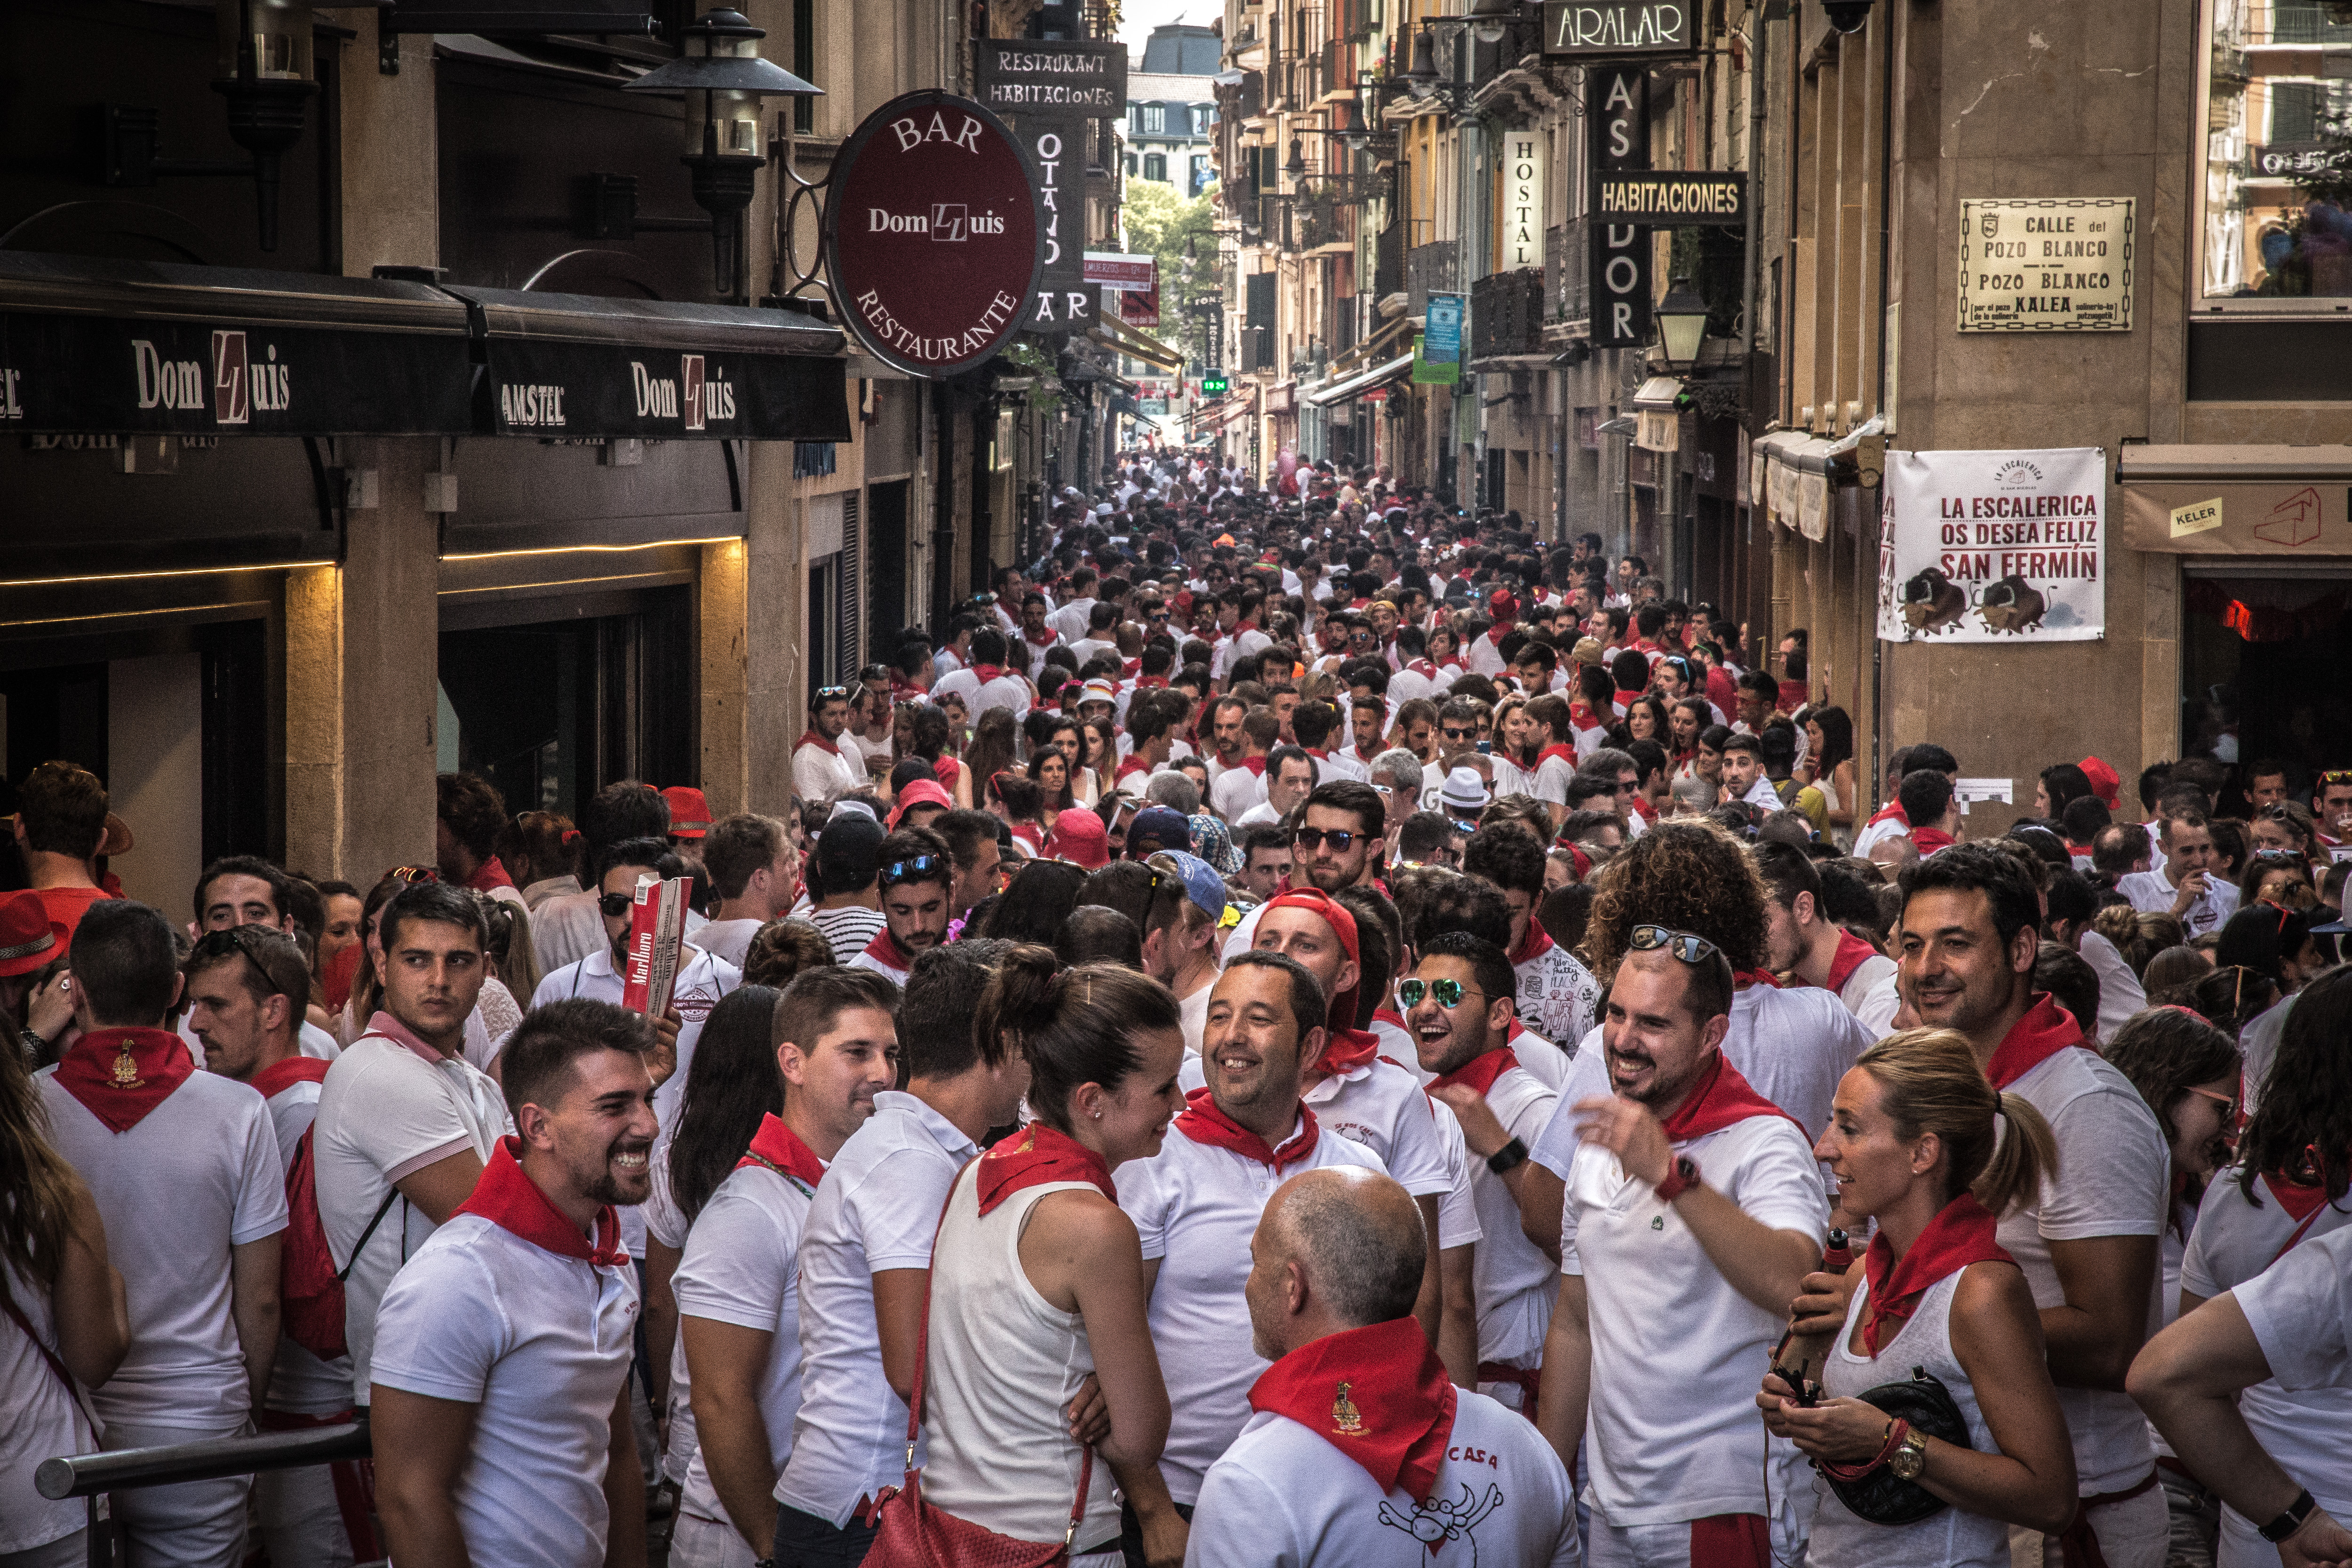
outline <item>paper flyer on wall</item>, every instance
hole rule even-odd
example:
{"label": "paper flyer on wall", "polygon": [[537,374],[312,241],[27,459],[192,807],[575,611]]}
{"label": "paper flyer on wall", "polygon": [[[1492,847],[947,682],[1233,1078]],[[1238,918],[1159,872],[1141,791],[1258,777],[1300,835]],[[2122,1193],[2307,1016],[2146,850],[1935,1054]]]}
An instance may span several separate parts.
{"label": "paper flyer on wall", "polygon": [[691,885],[689,878],[662,879],[647,874],[640,875],[634,894],[622,1006],[657,1019],[668,1009],[680,961],[685,916]]}
{"label": "paper flyer on wall", "polygon": [[2029,643],[2103,638],[2106,476],[2101,448],[1888,452],[1883,507],[1878,635],[1894,642]]}

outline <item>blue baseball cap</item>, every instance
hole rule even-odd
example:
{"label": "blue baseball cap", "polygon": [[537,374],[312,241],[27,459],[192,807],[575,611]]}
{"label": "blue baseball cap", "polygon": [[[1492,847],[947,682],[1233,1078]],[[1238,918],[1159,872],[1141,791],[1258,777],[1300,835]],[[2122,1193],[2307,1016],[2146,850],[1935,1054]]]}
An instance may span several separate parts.
{"label": "blue baseball cap", "polygon": [[1163,851],[1149,858],[1152,862],[1166,861],[1173,863],[1181,878],[1190,900],[1213,919],[1222,917],[1227,907],[1227,892],[1223,881],[1207,862],[1190,853],[1179,851]]}
{"label": "blue baseball cap", "polygon": [[1169,807],[1155,805],[1146,808],[1129,821],[1127,831],[1127,843],[1131,846],[1144,839],[1154,841],[1166,850],[1188,850],[1192,847],[1192,828],[1184,815]]}

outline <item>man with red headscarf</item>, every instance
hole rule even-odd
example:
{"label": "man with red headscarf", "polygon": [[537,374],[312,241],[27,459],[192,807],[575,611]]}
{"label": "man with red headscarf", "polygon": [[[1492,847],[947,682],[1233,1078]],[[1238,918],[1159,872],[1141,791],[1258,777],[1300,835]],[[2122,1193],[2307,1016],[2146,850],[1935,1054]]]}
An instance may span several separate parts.
{"label": "man with red headscarf", "polygon": [[1493,677],[1502,675],[1508,666],[1499,644],[1512,631],[1518,613],[1518,601],[1507,590],[1497,588],[1488,598],[1487,608],[1492,623],[1487,631],[1472,639],[1465,651],[1466,663],[1472,673]]}

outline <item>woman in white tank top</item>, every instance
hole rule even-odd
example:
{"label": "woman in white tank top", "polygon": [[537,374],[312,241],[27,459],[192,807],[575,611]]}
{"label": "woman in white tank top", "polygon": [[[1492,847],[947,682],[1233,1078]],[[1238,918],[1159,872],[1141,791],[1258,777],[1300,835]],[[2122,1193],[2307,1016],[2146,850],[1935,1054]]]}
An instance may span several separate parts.
{"label": "woman in white tank top", "polygon": [[1176,1082],[1184,1051],[1178,1003],[1157,981],[1110,963],[1060,971],[1050,949],[1026,944],[1009,950],[982,998],[975,1027],[1017,1044],[1032,1069],[1027,1102],[1036,1118],[968,1166],[952,1189],[932,1258],[923,1418],[929,1443],[922,1493],[929,1505],[1012,1538],[1040,1542],[1064,1539],[1080,1484],[1084,1451],[1072,1430],[1097,1378],[1108,1419],[1071,1545],[1073,1568],[1115,1568],[1122,1562],[1120,1492],[1139,1517],[1149,1562],[1176,1563],[1183,1557],[1185,1531],[1157,1467],[1171,1417],[1168,1396],[1150,1334],[1139,1237],[1116,1202],[1112,1173],[1120,1164],[1155,1155],[1181,1101]]}
{"label": "woman in white tank top", "polygon": [[[1916,1483],[1948,1506],[1907,1525],[1878,1525],[1849,1511],[1822,1477],[1806,1562],[1810,1568],[1852,1568],[1900,1563],[1906,1568],[2004,1568],[2010,1523],[2056,1533],[2076,1512],[2076,1482],[2068,1432],[2049,1374],[2037,1310],[2022,1273],[1994,1239],[1999,1217],[2056,1170],[2051,1131],[2031,1104],[1990,1087],[1964,1037],[1951,1030],[1913,1030],[1894,1035],[1866,1052],[1839,1085],[1832,1122],[1814,1152],[1832,1166],[1850,1220],[1876,1219],[1878,1235],[1848,1273],[1852,1291],[1845,1322],[1833,1342],[1794,1340],[1782,1351],[1781,1364],[1819,1383],[1818,1405],[1802,1406],[1780,1375],[1767,1376],[1759,1401],[1769,1430],[1790,1437],[1818,1469],[1857,1480],[1883,1468]],[[1874,1387],[1911,1380],[1917,1369],[1941,1381],[1968,1427],[1967,1448],[1911,1430],[1858,1396]],[[1996,1150],[1998,1122],[2010,1124]]]}

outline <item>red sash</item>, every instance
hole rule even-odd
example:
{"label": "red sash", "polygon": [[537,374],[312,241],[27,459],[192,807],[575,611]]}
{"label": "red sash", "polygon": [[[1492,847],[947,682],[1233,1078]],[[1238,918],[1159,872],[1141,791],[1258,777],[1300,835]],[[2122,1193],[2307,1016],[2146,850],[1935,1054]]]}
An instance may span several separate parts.
{"label": "red sash", "polygon": [[1802,1124],[1757,1092],[1738,1071],[1718,1050],[1715,1063],[1706,1079],[1662,1125],[1671,1143],[1682,1144],[1759,1115],[1780,1115],[1803,1134]]}
{"label": "red sash", "polygon": [[284,1059],[257,1071],[247,1082],[266,1101],[273,1099],[286,1089],[298,1082],[322,1083],[331,1063],[320,1059],[296,1054]]}
{"label": "red sash", "polygon": [[483,1170],[471,1195],[455,1212],[480,1216],[523,1239],[550,1252],[591,1263],[593,1267],[626,1267],[631,1260],[621,1245],[617,1212],[609,1205],[601,1207],[596,1217],[595,1246],[559,1211],[519,1165],[520,1138],[502,1137]]}
{"label": "red sash", "polygon": [[179,1036],[167,1030],[145,1028],[115,1028],[86,1032],[58,1062],[55,1074],[58,1084],[113,1132],[129,1131],[165,1100],[195,1070],[193,1058]]}
{"label": "red sash", "polygon": [[2077,1021],[2047,993],[2042,993],[2009,1032],[1988,1064],[1986,1076],[1997,1090],[2006,1090],[2043,1061],[2072,1046],[2095,1051],[2084,1039]]}
{"label": "red sash", "polygon": [[1322,1437],[1365,1469],[1384,1490],[1401,1488],[1419,1504],[1428,1502],[1455,1417],[1456,1393],[1416,1321],[1410,1316],[1326,1336],[1285,1355],[1258,1378],[1248,1394],[1252,1408],[1286,1417]]}
{"label": "red sash", "polygon": [[1100,1155],[1042,1122],[1033,1121],[1013,1136],[1003,1139],[981,1155],[977,1182],[978,1213],[984,1218],[1007,1198],[1024,1188],[1052,1183],[1084,1182],[1115,1203],[1118,1199],[1109,1167]]}
{"label": "red sash", "polygon": [[1427,1086],[1429,1090],[1457,1084],[1465,1084],[1475,1089],[1483,1096],[1488,1093],[1499,1076],[1519,1065],[1514,1051],[1507,1044],[1500,1048],[1485,1051],[1454,1071],[1437,1076]]}
{"label": "red sash", "polygon": [[1895,1258],[1884,1229],[1874,1238],[1865,1254],[1865,1274],[1869,1289],[1868,1312],[1862,1328],[1864,1346],[1874,1358],[1884,1342],[1891,1340],[1913,1313],[1926,1291],[1948,1275],[1979,1261],[2015,1261],[1996,1239],[1997,1218],[1972,1194],[1963,1193],[1937,1212],[1899,1260]]}
{"label": "red sash", "polygon": [[1309,1156],[1319,1139],[1319,1126],[1312,1110],[1303,1103],[1298,1107],[1299,1129],[1280,1148],[1272,1148],[1256,1134],[1233,1121],[1215,1105],[1210,1091],[1205,1087],[1189,1092],[1186,1109],[1174,1119],[1174,1126],[1197,1144],[1225,1149],[1266,1166],[1277,1172]]}
{"label": "red sash", "polygon": [[744,1156],[738,1160],[736,1169],[757,1166],[797,1180],[813,1188],[820,1182],[826,1166],[785,1123],[772,1113],[767,1113],[756,1132]]}
{"label": "red sash", "polygon": [[1837,946],[1827,977],[1826,988],[1840,993],[1857,968],[1870,958],[1882,956],[1868,942],[1841,928]]}

